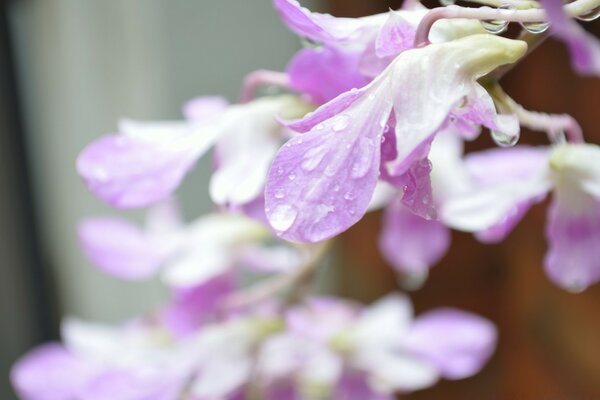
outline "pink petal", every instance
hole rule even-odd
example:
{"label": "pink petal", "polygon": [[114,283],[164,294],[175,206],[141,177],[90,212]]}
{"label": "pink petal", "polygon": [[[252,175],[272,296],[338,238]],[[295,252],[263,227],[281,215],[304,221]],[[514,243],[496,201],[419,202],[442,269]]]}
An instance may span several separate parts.
{"label": "pink petal", "polygon": [[60,400],[80,398],[81,393],[93,376],[94,372],[84,361],[74,356],[58,343],[43,345],[33,350],[18,360],[11,370],[11,382],[22,400]]}
{"label": "pink petal", "polygon": [[303,93],[310,95],[313,102],[319,104],[326,103],[341,94],[354,88],[362,87],[367,84],[367,79],[358,73],[359,54],[355,52],[338,50],[333,48],[325,47],[317,49],[304,49],[297,53],[291,61],[287,68],[291,88]]}
{"label": "pink petal", "polygon": [[[302,242],[316,242],[330,238],[347,229],[359,220],[366,211],[376,185],[379,172],[381,139],[391,106],[387,98],[387,87],[379,85],[366,92],[342,113],[315,125],[310,132],[289,141],[277,154],[269,172],[265,195],[265,211],[272,227],[283,239]],[[332,101],[338,101],[343,95]]]}
{"label": "pink petal", "polygon": [[388,206],[384,215],[382,231],[379,238],[379,248],[387,261],[400,272],[412,274],[422,274],[438,262],[446,253],[450,245],[451,238],[450,231],[444,225],[437,221],[426,220],[412,213],[398,200]]}
{"label": "pink petal", "polygon": [[187,172],[192,168],[198,156],[194,150],[183,147],[170,148],[156,141],[148,141],[137,138],[120,135],[109,135],[101,138],[87,146],[78,157],[77,164],[78,173],[85,181],[89,190],[101,199],[113,206],[121,208],[143,207],[165,198],[169,196],[178,186]]}
{"label": "pink petal", "polygon": [[405,344],[410,351],[425,358],[434,364],[440,371],[441,375],[449,379],[462,379],[473,375],[479,371],[489,359],[495,349],[497,333],[494,325],[489,321],[474,314],[450,308],[433,310],[419,316],[415,321]]}
{"label": "pink petal", "polygon": [[106,273],[123,279],[134,280],[140,280],[149,278],[154,275],[167,255],[142,230],[125,220],[116,218],[96,218],[83,220],[78,227],[79,240],[88,259]]}
{"label": "pink petal", "polygon": [[547,15],[550,22],[550,28],[555,36],[567,44],[571,57],[571,61],[576,71],[582,74],[600,76],[600,43],[596,37],[589,33],[575,21],[570,18],[563,9],[564,4],[562,0],[539,0],[545,9]]}
{"label": "pink petal", "polygon": [[545,259],[545,269],[548,276],[553,282],[567,290],[575,292],[583,291],[589,286],[600,281],[600,201],[582,192],[576,193],[566,188],[556,190],[556,197],[549,211],[546,233],[550,248]]}
{"label": "pink petal", "polygon": [[376,38],[375,44],[377,56],[381,58],[398,55],[401,52],[410,48],[414,47],[414,40],[416,29],[405,19],[398,13],[393,11],[388,13],[389,15],[385,23],[381,28]]}

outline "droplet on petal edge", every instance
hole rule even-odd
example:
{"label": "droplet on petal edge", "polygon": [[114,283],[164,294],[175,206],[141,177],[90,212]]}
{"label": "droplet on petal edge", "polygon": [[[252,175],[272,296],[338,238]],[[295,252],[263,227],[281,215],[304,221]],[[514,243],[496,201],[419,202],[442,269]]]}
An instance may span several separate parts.
{"label": "droplet on petal edge", "polygon": [[513,135],[509,135],[502,132],[492,130],[491,133],[492,138],[497,145],[501,147],[511,147],[517,144],[519,140],[519,134]]}
{"label": "droplet on petal edge", "polygon": [[530,33],[535,34],[539,34],[543,33],[549,29],[550,23],[545,21],[541,21],[543,22],[527,22],[521,23],[521,26]]}
{"label": "droplet on petal edge", "polygon": [[596,20],[599,16],[600,18],[600,6],[598,6],[587,13],[576,17],[577,19],[588,22],[591,21]]}
{"label": "droplet on petal edge", "polygon": [[339,132],[347,128],[350,122],[350,118],[347,114],[342,114],[335,118],[332,128],[334,132]]}
{"label": "droplet on petal edge", "polygon": [[281,204],[283,205],[277,205],[269,216],[269,219],[272,227],[277,231],[282,233],[287,231],[294,223],[297,217],[298,213],[297,209],[291,205]]}
{"label": "droplet on petal edge", "polygon": [[[481,23],[482,27],[490,34],[499,34],[503,32],[507,29],[508,25],[508,21],[504,20],[482,20]],[[497,8],[499,9],[506,10],[513,10],[515,6],[509,5],[503,5]]]}
{"label": "droplet on petal edge", "polygon": [[277,188],[279,189],[275,189],[274,193],[274,197],[277,199],[281,199],[285,197],[285,190],[281,188]]}

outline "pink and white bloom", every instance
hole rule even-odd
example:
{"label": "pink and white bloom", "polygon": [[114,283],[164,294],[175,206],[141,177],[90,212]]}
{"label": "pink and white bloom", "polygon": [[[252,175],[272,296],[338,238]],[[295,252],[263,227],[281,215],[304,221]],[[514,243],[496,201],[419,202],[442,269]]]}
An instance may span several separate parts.
{"label": "pink and white bloom", "polygon": [[335,396],[351,378],[353,384],[362,387],[360,392],[368,399],[391,399],[393,393],[413,391],[433,385],[439,378],[460,379],[476,373],[485,363],[495,347],[496,333],[494,326],[484,319],[469,313],[451,309],[435,310],[413,320],[411,305],[407,298],[399,295],[391,295],[364,309],[355,304],[330,298],[316,298],[292,309],[286,315],[286,331],[271,336],[262,347],[258,363],[259,375],[268,382],[291,382],[300,396],[317,393],[324,398],[339,398]]}
{"label": "pink and white bloom", "polygon": [[[390,175],[399,176],[409,171],[413,163],[426,156],[428,144],[457,107],[480,88],[475,80],[498,66],[515,61],[524,53],[526,45],[522,42],[489,35],[472,35],[457,40],[402,52],[386,70],[366,87],[344,93],[299,121],[288,124],[291,129],[306,133],[289,141],[278,153],[269,171],[265,195],[265,210],[271,225],[280,236],[288,240],[304,242],[316,242],[327,239],[345,230],[358,221],[367,209],[380,173],[382,141],[392,114],[395,122],[395,159],[387,162],[385,168]],[[500,130],[496,119],[489,120],[491,129]]]}
{"label": "pink and white bloom", "polygon": [[217,204],[234,205],[248,203],[261,195],[264,185],[264,177],[273,156],[285,136],[285,129],[275,120],[278,115],[294,118],[302,116],[307,110],[305,104],[295,96],[279,96],[270,98],[263,98],[244,104],[228,106],[223,98],[203,97],[190,101],[183,109],[188,121],[146,122],[123,120],[119,125],[119,133],[102,137],[84,148],[77,161],[77,168],[91,192],[114,207],[127,208],[147,206],[170,196],[199,159],[212,147],[216,145],[216,170],[210,184],[210,193]]}
{"label": "pink and white bloom", "polygon": [[477,236],[484,240],[494,241],[503,239],[518,222],[532,205],[541,201],[551,189],[555,196],[550,207],[546,232],[549,243],[549,249],[544,262],[547,275],[554,283],[570,291],[581,291],[600,280],[600,268],[597,243],[600,238],[600,147],[592,144],[564,144],[549,148],[530,148],[522,145],[512,149],[497,149],[466,156],[467,169],[478,182],[473,190],[448,201],[442,211],[444,221],[456,229],[479,232]]}

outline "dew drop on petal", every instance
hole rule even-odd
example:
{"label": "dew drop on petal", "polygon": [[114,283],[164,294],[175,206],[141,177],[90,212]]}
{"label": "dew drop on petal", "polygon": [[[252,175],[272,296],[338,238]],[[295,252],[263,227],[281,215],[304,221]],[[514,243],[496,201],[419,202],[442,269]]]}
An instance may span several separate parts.
{"label": "dew drop on petal", "polygon": [[350,118],[349,116],[345,114],[341,114],[335,118],[332,128],[334,132],[339,132],[347,128],[350,122]]}
{"label": "dew drop on petal", "polygon": [[283,188],[279,188],[274,191],[274,197],[277,199],[281,199],[285,197],[285,190]]}
{"label": "dew drop on petal", "polygon": [[304,170],[309,171],[313,170],[320,164],[327,152],[327,148],[324,146],[317,146],[319,147],[314,147],[308,150],[305,154],[301,166]]}
{"label": "dew drop on petal", "polygon": [[319,131],[324,129],[324,124],[322,123],[320,123],[315,126],[315,130]]}
{"label": "dew drop on petal", "polygon": [[284,170],[281,166],[279,167],[278,167],[276,171],[277,175],[281,176],[284,172]]}
{"label": "dew drop on petal", "polygon": [[282,204],[275,207],[269,217],[270,222],[272,226],[276,231],[283,232],[287,231],[294,223],[297,217],[298,213],[297,209],[293,206],[285,204]]}
{"label": "dew drop on petal", "polygon": [[587,13],[576,17],[577,19],[588,22],[597,19],[600,15],[600,6],[598,6]]}
{"label": "dew drop on petal", "polygon": [[522,27],[529,32],[533,34],[539,34],[543,33],[549,28],[550,24],[550,23],[546,21],[541,21],[543,22],[525,22],[521,23]]}
{"label": "dew drop on petal", "polygon": [[360,138],[358,142],[357,151],[355,161],[352,167],[351,172],[351,178],[360,178],[366,175],[371,167],[372,159],[372,152],[371,148],[373,144],[372,140],[367,138]]}
{"label": "dew drop on petal", "polygon": [[354,209],[353,207],[348,210],[348,211],[350,215],[355,215],[356,213],[355,207]]}
{"label": "dew drop on petal", "polygon": [[296,178],[296,174],[293,172],[292,172],[288,174],[288,179],[292,181]]}
{"label": "dew drop on petal", "polygon": [[335,175],[336,171],[336,170],[333,166],[329,165],[325,168],[324,174],[325,172],[325,175],[331,177]]}
{"label": "dew drop on petal", "polygon": [[[481,23],[482,27],[489,33],[494,34],[499,34],[503,32],[507,29],[508,25],[508,21],[504,20],[482,20]],[[500,10],[514,10],[514,6],[510,5],[503,5],[497,8]]]}
{"label": "dew drop on petal", "polygon": [[514,135],[510,135],[499,131],[492,130],[491,133],[492,138],[497,145],[501,147],[511,147],[517,144],[519,138],[519,134]]}
{"label": "dew drop on petal", "polygon": [[349,191],[344,194],[344,199],[350,201],[354,200],[356,197],[356,196],[353,191]]}
{"label": "dew drop on petal", "polygon": [[339,192],[340,188],[340,185],[336,184],[335,184],[333,188],[334,192]]}

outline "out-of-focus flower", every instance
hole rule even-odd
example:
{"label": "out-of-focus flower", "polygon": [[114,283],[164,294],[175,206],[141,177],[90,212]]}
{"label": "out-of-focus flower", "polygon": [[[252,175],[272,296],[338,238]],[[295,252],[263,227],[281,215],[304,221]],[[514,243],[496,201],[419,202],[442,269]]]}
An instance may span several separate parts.
{"label": "out-of-focus flower", "polygon": [[531,205],[542,200],[552,188],[555,196],[549,210],[547,232],[550,248],[545,260],[545,268],[550,279],[559,286],[572,291],[581,291],[600,280],[600,268],[597,242],[600,238],[600,146],[589,144],[565,144],[549,148],[534,148],[520,146],[510,149],[495,149],[466,156],[466,164],[471,174],[478,182],[473,189],[448,201],[442,210],[443,220],[458,230],[479,231],[478,237],[485,241],[501,241],[524,215]]}
{"label": "out-of-focus flower", "polygon": [[[399,295],[389,295],[366,309],[362,309],[356,304],[331,298],[315,298],[302,305],[290,309],[286,314],[286,331],[269,337],[262,348],[258,361],[259,376],[265,380],[267,388],[278,383],[285,382],[295,388],[299,398],[318,394],[321,398],[344,399],[391,399],[394,392],[406,392],[421,389],[432,385],[441,377],[452,379],[461,379],[476,373],[486,362],[495,348],[496,332],[494,326],[486,320],[469,313],[448,309],[434,310],[412,321],[412,308],[407,298]],[[349,387],[357,388],[363,397],[351,396]],[[348,397],[344,397],[341,393],[347,393]]]}
{"label": "out-of-focus flower", "polygon": [[210,192],[216,203],[238,205],[248,203],[261,195],[267,170],[273,156],[285,136],[284,128],[275,120],[277,115],[294,118],[301,117],[307,110],[306,105],[296,97],[287,95],[260,99],[244,104],[228,106],[222,98],[205,97],[196,99],[187,104],[184,109],[188,121],[166,122],[143,122],[124,120],[119,125],[119,134],[105,136],[88,145],[82,152],[77,161],[77,168],[91,192],[111,205],[120,208],[143,207],[170,196],[200,157],[216,144],[216,170],[210,185]]}
{"label": "out-of-focus flower", "polygon": [[[600,43],[596,37],[589,33],[575,21],[570,18],[565,11],[563,1],[559,0],[540,0],[541,5],[545,8],[553,35],[567,44],[571,57],[571,61],[576,71],[582,74],[600,76]],[[590,19],[596,19],[600,12],[597,7],[590,11]]]}

